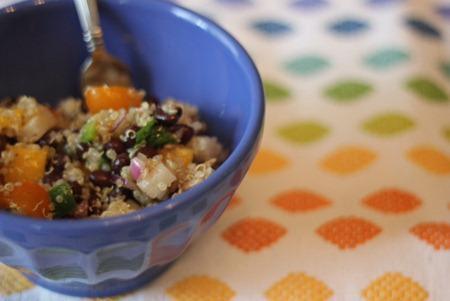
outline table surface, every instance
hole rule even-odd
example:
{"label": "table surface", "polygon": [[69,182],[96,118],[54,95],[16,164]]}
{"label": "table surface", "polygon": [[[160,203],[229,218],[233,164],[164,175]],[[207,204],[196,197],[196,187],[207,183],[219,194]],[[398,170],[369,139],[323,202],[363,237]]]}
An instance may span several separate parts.
{"label": "table surface", "polygon": [[[237,37],[252,55],[263,77],[267,96],[267,114],[262,147],[252,168],[229,207],[216,225],[202,238],[163,276],[139,291],[111,300],[218,300],[293,300],[445,301],[450,299],[450,2],[411,0],[180,0],[179,2],[214,19]],[[11,269],[0,266],[0,300],[76,300],[33,286]]]}

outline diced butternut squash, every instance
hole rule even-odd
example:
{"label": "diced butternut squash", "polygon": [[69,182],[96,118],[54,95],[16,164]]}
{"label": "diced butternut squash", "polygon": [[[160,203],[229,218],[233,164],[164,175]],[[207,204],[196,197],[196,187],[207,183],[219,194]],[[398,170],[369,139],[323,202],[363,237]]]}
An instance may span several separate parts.
{"label": "diced butternut squash", "polygon": [[0,197],[0,205],[4,208],[8,208],[20,214],[32,217],[41,218],[47,218],[51,216],[52,207],[48,193],[45,188],[38,184],[30,181],[26,181],[19,183],[9,192],[3,192]]}
{"label": "diced butternut squash", "polygon": [[44,175],[48,152],[48,148],[41,148],[37,145],[29,144],[18,144],[8,149],[9,155],[11,155],[11,159],[6,163],[4,176],[6,182],[13,182],[32,181],[37,182],[42,179]]}
{"label": "diced butternut squash", "polygon": [[181,146],[170,146],[165,148],[161,151],[161,152],[163,156],[166,160],[170,160],[176,163],[185,167],[187,167],[191,162],[192,164],[194,154],[192,149],[187,147]]}
{"label": "diced butternut squash", "polygon": [[123,108],[128,109],[132,107],[136,107],[140,106],[143,98],[143,93],[134,89],[125,87],[115,86],[102,86],[98,87],[91,87],[87,88],[84,94],[86,103],[90,113],[96,113],[102,110],[109,109],[119,110]]}
{"label": "diced butternut squash", "polygon": [[11,109],[1,108],[0,111],[0,132],[3,133],[10,133],[17,134],[20,130],[22,126],[24,115],[24,113],[22,109]]}

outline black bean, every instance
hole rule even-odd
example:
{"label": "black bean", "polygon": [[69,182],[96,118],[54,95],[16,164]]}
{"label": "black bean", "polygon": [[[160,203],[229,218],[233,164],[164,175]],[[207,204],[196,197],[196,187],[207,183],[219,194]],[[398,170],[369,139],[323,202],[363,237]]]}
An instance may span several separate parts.
{"label": "black bean", "polygon": [[181,144],[186,144],[191,140],[194,135],[194,131],[192,127],[185,125],[181,124],[177,124],[170,127],[170,131],[176,135],[179,139]]}
{"label": "black bean", "polygon": [[109,198],[124,197],[127,199],[132,199],[132,192],[130,189],[123,187],[116,187],[116,189],[112,190],[108,195]]}
{"label": "black bean", "polygon": [[4,135],[0,135],[0,152],[1,152],[7,148],[5,147],[9,144],[10,145],[15,145],[13,144],[17,143],[17,139],[14,137],[9,137]]}
{"label": "black bean", "polygon": [[63,177],[63,169],[51,167],[52,168],[53,168],[50,173],[45,174],[42,180],[44,183],[48,184],[52,184]]}
{"label": "black bean", "polygon": [[58,180],[62,178],[65,166],[66,158],[64,155],[60,154],[56,154],[47,162],[46,166],[46,170],[47,172],[43,179],[43,182],[46,183],[51,184]]}
{"label": "black bean", "polygon": [[155,116],[156,120],[162,124],[168,126],[176,124],[182,114],[182,110],[180,107],[176,107],[176,112],[172,114],[169,113],[165,111],[160,107],[156,108]]}
{"label": "black bean", "polygon": [[117,137],[113,137],[109,142],[105,144],[104,148],[107,150],[111,149],[115,151],[117,155],[118,154],[121,154],[126,152],[127,147],[125,143],[118,138]]}
{"label": "black bean", "polygon": [[92,172],[89,176],[89,178],[94,185],[101,187],[109,187],[114,185],[114,178],[110,172],[101,170],[97,170]]}
{"label": "black bean", "polygon": [[151,146],[147,145],[140,148],[137,153],[141,153],[148,158],[150,158],[154,156],[158,153],[156,149]]}
{"label": "black bean", "polygon": [[119,174],[120,174],[121,169],[125,166],[129,165],[130,164],[130,160],[128,155],[126,152],[124,153],[119,154],[113,162],[112,165],[112,169],[114,173]]}
{"label": "black bean", "polygon": [[52,165],[57,168],[64,168],[64,166],[67,160],[65,155],[58,153],[52,157],[51,162]]}
{"label": "black bean", "polygon": [[136,139],[134,138],[128,137],[126,141],[125,142],[127,148],[132,148],[136,143]]}
{"label": "black bean", "polygon": [[13,145],[16,143],[17,143],[17,138],[15,137],[7,137],[8,144]]}
{"label": "black bean", "polygon": [[9,140],[8,142],[8,137],[4,136],[5,135],[0,135],[0,152],[4,151],[6,149],[6,145],[7,147]]}
{"label": "black bean", "polygon": [[73,182],[69,182],[69,184],[72,190],[73,195],[76,197],[81,197],[82,193],[82,187],[78,182],[72,181]]}
{"label": "black bean", "polygon": [[120,193],[126,197],[128,199],[134,199],[133,192],[132,190],[125,187],[121,187],[120,189]]}
{"label": "black bean", "polygon": [[79,143],[76,147],[76,158],[80,160],[81,160],[84,153],[85,152],[89,149],[89,145],[86,143]]}

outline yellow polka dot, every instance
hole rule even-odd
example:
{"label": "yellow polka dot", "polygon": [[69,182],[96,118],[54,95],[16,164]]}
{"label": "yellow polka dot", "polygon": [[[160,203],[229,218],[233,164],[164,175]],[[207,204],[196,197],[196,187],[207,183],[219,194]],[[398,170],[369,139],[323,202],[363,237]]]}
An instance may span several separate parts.
{"label": "yellow polka dot", "polygon": [[0,295],[6,296],[18,293],[32,288],[34,285],[25,278],[20,272],[16,270],[6,266],[7,265],[0,264]]}
{"label": "yellow polka dot", "polygon": [[178,282],[171,287],[167,289],[167,293],[176,301],[227,301],[232,299],[235,295],[234,291],[227,285],[219,280],[206,276],[191,276]]}
{"label": "yellow polka dot", "polygon": [[367,288],[363,290],[362,294],[366,301],[424,301],[428,299],[428,293],[416,282],[400,273],[387,273],[382,276],[371,283]]}
{"label": "yellow polka dot", "polygon": [[367,167],[377,158],[376,154],[372,151],[368,149],[362,147],[354,146],[348,146],[339,149],[328,155],[321,163],[321,167],[326,170],[332,172],[343,175],[354,173]]}
{"label": "yellow polka dot", "polygon": [[287,166],[289,162],[289,160],[283,156],[278,153],[268,149],[260,149],[249,171],[250,174],[265,174],[281,170]]}
{"label": "yellow polka dot", "polygon": [[268,290],[266,292],[266,297],[271,301],[323,301],[328,300],[333,295],[333,291],[329,288],[321,281],[314,278],[303,273],[292,273],[287,276],[276,283]]}
{"label": "yellow polka dot", "polygon": [[450,158],[449,156],[434,148],[429,146],[419,146],[410,150],[407,155],[410,160],[414,163],[418,165],[428,171],[432,173],[443,175],[450,174]]}

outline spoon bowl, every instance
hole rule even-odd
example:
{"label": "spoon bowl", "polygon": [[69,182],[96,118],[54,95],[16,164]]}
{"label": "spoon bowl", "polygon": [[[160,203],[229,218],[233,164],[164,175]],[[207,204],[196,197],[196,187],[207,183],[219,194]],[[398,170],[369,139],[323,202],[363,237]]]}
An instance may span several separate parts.
{"label": "spoon bowl", "polygon": [[118,86],[132,86],[131,76],[127,66],[104,50],[101,48],[95,50],[90,57],[88,57],[81,67],[81,90],[84,91],[89,86],[99,86],[103,85]]}
{"label": "spoon bowl", "polygon": [[103,85],[118,86],[133,86],[130,73],[128,67],[110,54],[109,54],[104,46],[103,35],[99,20],[97,0],[74,0],[80,22],[83,32],[83,37],[87,48],[91,55],[86,59],[81,68],[81,76],[80,80],[81,86],[81,91],[83,91],[89,86],[99,86]]}

